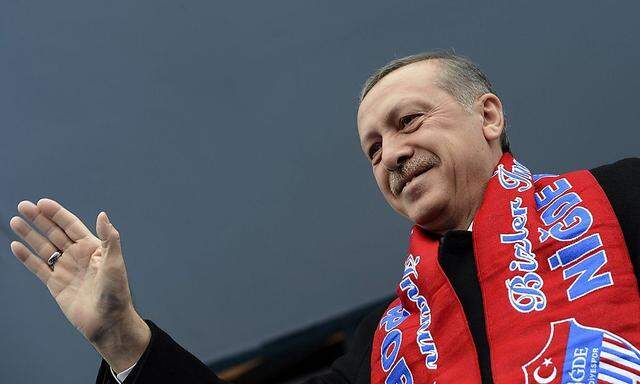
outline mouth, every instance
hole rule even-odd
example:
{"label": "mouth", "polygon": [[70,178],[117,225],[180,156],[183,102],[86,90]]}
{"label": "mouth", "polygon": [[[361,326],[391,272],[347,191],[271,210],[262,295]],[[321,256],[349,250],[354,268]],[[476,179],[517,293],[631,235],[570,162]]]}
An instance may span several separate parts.
{"label": "mouth", "polygon": [[410,184],[413,180],[432,169],[434,166],[428,166],[428,167],[418,170],[410,174],[406,177],[402,178],[398,184],[392,188],[392,192],[394,192],[395,196],[399,196],[408,184]]}

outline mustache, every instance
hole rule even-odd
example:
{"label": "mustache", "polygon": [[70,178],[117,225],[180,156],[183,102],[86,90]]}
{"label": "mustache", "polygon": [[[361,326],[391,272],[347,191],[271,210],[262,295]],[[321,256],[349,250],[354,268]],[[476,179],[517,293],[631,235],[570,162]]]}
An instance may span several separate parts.
{"label": "mustache", "polygon": [[404,163],[396,170],[392,171],[389,175],[389,183],[392,193],[396,196],[398,196],[406,184],[415,177],[441,164],[441,160],[437,155],[433,154],[429,156],[416,156],[411,158]]}

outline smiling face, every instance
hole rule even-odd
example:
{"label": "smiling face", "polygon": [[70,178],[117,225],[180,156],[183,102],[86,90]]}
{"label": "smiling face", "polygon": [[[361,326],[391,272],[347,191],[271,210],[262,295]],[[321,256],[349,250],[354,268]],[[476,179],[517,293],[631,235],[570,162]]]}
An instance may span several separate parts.
{"label": "smiling face", "polygon": [[450,94],[437,85],[444,66],[436,59],[409,64],[392,72],[376,83],[362,101],[358,111],[358,128],[362,149],[371,163],[375,179],[386,200],[395,210],[426,230],[442,233],[452,229],[467,229],[481,202],[484,190],[501,155],[500,137],[504,124],[502,106],[497,96],[487,93],[477,98],[472,108],[468,109],[463,106]]}

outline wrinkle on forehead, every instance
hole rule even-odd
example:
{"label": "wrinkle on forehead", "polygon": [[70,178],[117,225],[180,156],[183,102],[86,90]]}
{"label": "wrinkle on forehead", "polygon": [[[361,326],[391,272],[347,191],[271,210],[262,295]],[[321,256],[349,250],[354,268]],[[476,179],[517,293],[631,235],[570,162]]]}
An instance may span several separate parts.
{"label": "wrinkle on forehead", "polygon": [[390,73],[375,84],[362,101],[359,107],[357,117],[358,129],[362,144],[371,137],[375,135],[377,130],[382,126],[388,126],[390,118],[396,118],[392,114],[401,112],[401,108],[411,104],[418,106],[428,107],[435,105],[438,93],[443,92],[437,85],[437,80],[440,75],[440,65],[432,61],[424,61],[410,64]]}
{"label": "wrinkle on forehead", "polygon": [[436,86],[442,78],[444,69],[439,60],[435,59],[412,63],[397,69],[389,73],[378,81],[369,91],[361,102],[361,105],[374,94],[382,92],[386,93],[396,87],[409,86],[423,87]]}

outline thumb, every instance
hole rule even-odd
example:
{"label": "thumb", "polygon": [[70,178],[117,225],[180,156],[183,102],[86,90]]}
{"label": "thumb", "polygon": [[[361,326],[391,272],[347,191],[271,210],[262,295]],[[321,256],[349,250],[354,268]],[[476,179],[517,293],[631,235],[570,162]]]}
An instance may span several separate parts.
{"label": "thumb", "polygon": [[101,241],[101,253],[106,260],[114,256],[122,256],[119,233],[111,223],[108,218],[107,214],[104,212],[100,212],[97,217],[96,226],[96,231],[98,236]]}

